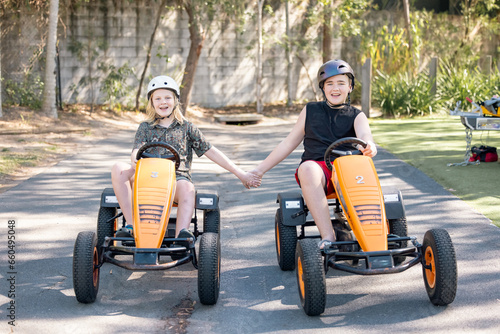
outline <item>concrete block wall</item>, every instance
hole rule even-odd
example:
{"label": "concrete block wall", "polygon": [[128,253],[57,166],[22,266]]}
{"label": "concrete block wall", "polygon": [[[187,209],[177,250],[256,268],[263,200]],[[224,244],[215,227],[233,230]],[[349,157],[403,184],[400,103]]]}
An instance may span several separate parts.
{"label": "concrete block wall", "polygon": [[[97,2],[84,3],[72,12],[65,1],[61,1],[60,16],[65,26],[59,25],[58,35],[60,55],[62,95],[63,102],[71,103],[78,102],[91,103],[91,87],[83,82],[88,78],[90,65],[94,81],[94,103],[104,103],[104,96],[99,91],[100,81],[106,76],[97,69],[99,62],[120,67],[126,64],[134,68],[134,74],[126,82],[131,88],[128,100],[132,105],[146,58],[146,51],[154,26],[158,3],[151,0],[139,0],[132,2],[121,0],[108,0]],[[255,18],[247,22],[241,34],[232,23],[213,22],[209,34],[204,43],[198,65],[191,99],[192,103],[208,107],[255,103],[256,82],[257,24]],[[144,96],[147,83],[151,77],[162,74],[170,75],[180,83],[190,45],[187,14],[180,10],[165,11],[156,35],[145,82],[142,91]],[[285,32],[284,6],[280,6],[273,17],[268,17],[264,23],[265,40],[263,59],[263,102],[268,103],[287,99],[285,50],[274,40]],[[293,96],[295,100],[315,99],[303,66],[295,58],[293,66]],[[321,56],[319,52],[312,57],[305,57],[311,77],[315,80],[317,70],[321,64]],[[300,6],[291,9],[291,20],[299,23],[301,15]],[[2,71],[8,76],[4,64],[6,56],[5,47],[7,42],[2,40]],[[71,47],[75,40],[82,46],[80,57]],[[10,64],[10,69],[15,68],[17,64]],[[38,39],[32,36],[23,40]],[[15,49],[22,49],[18,42]],[[24,26],[19,23],[19,30]],[[28,35],[27,31],[20,34]]]}

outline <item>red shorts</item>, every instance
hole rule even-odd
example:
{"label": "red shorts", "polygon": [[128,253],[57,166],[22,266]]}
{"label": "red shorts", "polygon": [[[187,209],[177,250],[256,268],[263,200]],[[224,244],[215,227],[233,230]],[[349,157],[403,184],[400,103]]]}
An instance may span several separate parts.
{"label": "red shorts", "polygon": [[[335,192],[331,178],[332,178],[332,171],[327,168],[325,161],[313,161],[316,163],[322,168],[324,174],[326,179],[326,183],[324,191],[325,191],[326,196],[335,193]],[[298,176],[298,169],[297,167],[295,174],[295,178],[300,187],[300,182]],[[312,161],[314,160],[310,160],[308,161]]]}

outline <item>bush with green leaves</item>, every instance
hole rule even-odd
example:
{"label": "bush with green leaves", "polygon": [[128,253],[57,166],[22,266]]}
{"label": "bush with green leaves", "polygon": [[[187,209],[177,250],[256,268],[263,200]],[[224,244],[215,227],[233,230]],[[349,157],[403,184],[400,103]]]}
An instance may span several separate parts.
{"label": "bush with green leaves", "polygon": [[109,108],[112,110],[118,109],[121,110],[122,108],[121,104],[116,102],[132,90],[126,83],[126,79],[133,74],[133,69],[127,63],[120,67],[117,67],[111,64],[100,63],[98,69],[103,72],[106,76],[102,81],[100,86],[100,90],[105,96],[105,103],[109,104]]}
{"label": "bush with green leaves", "polygon": [[427,74],[422,72],[414,76],[406,72],[390,75],[378,71],[374,79],[372,91],[373,103],[379,106],[384,116],[394,117],[424,115],[429,115],[436,111],[436,106],[439,99],[430,92],[432,86]]}
{"label": "bush with green leaves", "polygon": [[441,98],[441,104],[449,109],[453,109],[457,102],[461,101],[461,110],[470,111],[474,106],[466,100],[467,97],[474,101],[482,101],[490,98],[495,94],[500,95],[500,74],[498,70],[489,75],[482,72],[477,67],[472,69],[454,66],[449,63],[441,63],[439,74],[437,80]]}
{"label": "bush with green leaves", "polygon": [[440,66],[437,78],[437,91],[434,96],[431,91],[431,83],[426,72],[421,72],[415,77],[406,73],[401,73],[390,75],[378,71],[373,81],[372,96],[374,104],[380,107],[384,116],[394,117],[423,115],[427,115],[436,112],[447,112],[454,109],[457,102],[461,101],[460,109],[464,111],[470,111],[475,107],[465,99],[469,98],[475,102],[484,101],[495,95],[500,95],[500,71],[497,70],[488,75],[476,68],[470,69],[464,66],[458,67],[444,61]]}
{"label": "bush with green leaves", "polygon": [[41,109],[43,98],[43,90],[44,84],[39,75],[27,74],[22,82],[18,82],[13,80],[5,80],[4,84],[5,88],[6,98],[4,102],[7,105],[11,105],[28,107],[32,109]]}

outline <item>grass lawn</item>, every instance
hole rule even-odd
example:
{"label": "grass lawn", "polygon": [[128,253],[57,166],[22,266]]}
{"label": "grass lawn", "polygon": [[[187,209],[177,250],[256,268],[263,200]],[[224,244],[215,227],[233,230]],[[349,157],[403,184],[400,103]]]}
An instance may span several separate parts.
{"label": "grass lawn", "polygon": [[[466,202],[487,217],[496,225],[500,227],[500,162],[483,163],[479,165],[457,166],[447,166],[448,163],[456,163],[463,162],[466,147],[465,134],[465,128],[460,121],[460,117],[454,116],[444,116],[439,118],[419,118],[399,120],[370,119],[370,124],[376,143],[394,154],[399,158],[422,171],[452,193]],[[500,154],[500,131],[473,131],[472,146],[487,145],[497,147]]]}

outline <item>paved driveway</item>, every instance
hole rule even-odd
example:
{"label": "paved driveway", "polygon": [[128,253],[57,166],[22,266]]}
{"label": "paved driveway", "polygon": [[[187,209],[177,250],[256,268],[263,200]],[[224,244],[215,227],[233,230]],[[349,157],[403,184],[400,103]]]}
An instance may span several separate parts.
{"label": "paved driveway", "polygon": [[[0,195],[0,251],[3,255],[0,265],[0,331],[22,333],[256,333],[329,333],[336,330],[342,333],[421,333],[500,332],[500,229],[420,172],[381,150],[375,160],[382,184],[399,188],[403,192],[410,233],[421,241],[426,230],[437,227],[447,229],[453,239],[457,254],[459,278],[456,301],[447,307],[434,307],[426,296],[421,268],[417,266],[401,274],[366,277],[330,270],[327,276],[327,300],[325,313],[318,317],[307,317],[300,307],[294,272],[282,272],[277,265],[274,242],[274,219],[277,192],[298,189],[292,176],[300,156],[299,150],[265,175],[262,187],[247,191],[237,179],[205,158],[195,159],[193,174],[198,189],[215,189],[220,193],[222,216],[222,259],[221,292],[217,305],[208,307],[199,304],[197,292],[197,272],[189,265],[162,272],[133,272],[107,264],[102,267],[98,300],[92,305],[79,304],[74,297],[71,268],[74,239],[80,230],[95,230],[100,191],[110,185],[109,170],[115,160],[127,161],[134,131],[123,131],[91,148],[60,163],[5,193]],[[223,126],[201,127],[209,140],[246,170],[266,156],[288,133],[292,123],[241,127]],[[8,241],[9,225],[16,238],[14,268],[8,268]],[[15,315],[15,328],[8,323],[11,314]],[[9,296],[14,289],[15,298]]]}

